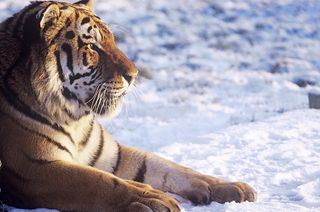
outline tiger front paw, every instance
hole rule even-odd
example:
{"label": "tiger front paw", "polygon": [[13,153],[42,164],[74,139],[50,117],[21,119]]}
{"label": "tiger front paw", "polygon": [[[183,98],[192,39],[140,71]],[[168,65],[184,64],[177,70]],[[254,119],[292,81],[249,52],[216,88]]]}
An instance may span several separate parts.
{"label": "tiger front paw", "polygon": [[177,201],[171,197],[159,190],[153,189],[151,186],[131,181],[127,181],[131,186],[131,188],[134,187],[133,197],[130,203],[124,207],[121,211],[126,212],[180,212],[180,209]]}
{"label": "tiger front paw", "polygon": [[234,182],[230,183],[224,183],[213,186],[211,190],[211,194],[212,200],[220,203],[231,202],[233,201],[238,202],[245,202],[243,201],[255,202],[257,197],[256,191],[250,186],[248,184],[240,182]]}
{"label": "tiger front paw", "polygon": [[240,203],[246,201],[252,202],[256,201],[257,196],[256,192],[252,187],[245,183],[239,182],[224,182],[216,178],[210,176],[200,175],[192,178],[191,188],[183,192],[182,196],[189,200],[196,205],[203,205],[210,204],[212,201],[220,203],[232,202],[233,201]]}

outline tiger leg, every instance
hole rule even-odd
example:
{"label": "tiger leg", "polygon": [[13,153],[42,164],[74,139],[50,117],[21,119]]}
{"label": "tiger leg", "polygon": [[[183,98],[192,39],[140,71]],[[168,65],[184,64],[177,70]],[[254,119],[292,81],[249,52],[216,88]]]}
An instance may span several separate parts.
{"label": "tiger leg", "polygon": [[247,201],[256,201],[256,192],[248,184],[240,182],[226,182],[220,179],[211,176],[205,175],[199,173],[152,154],[141,151],[136,149],[121,145],[119,148],[118,159],[118,164],[115,170],[114,174],[122,178],[129,179],[142,183],[150,184],[153,187],[160,190],[177,194],[191,201],[195,204],[209,204],[212,200],[221,203],[234,201],[238,202]]}
{"label": "tiger leg", "polygon": [[[48,208],[54,208],[63,211],[105,211],[109,212],[116,211],[172,211],[174,212],[179,211],[176,201],[168,197],[161,192],[153,189],[149,186],[143,186],[123,180],[110,174],[91,167],[78,165],[73,163],[60,161],[48,162],[34,160],[26,164],[29,174],[25,173],[22,176],[7,165],[3,164],[1,176],[2,181],[6,179],[11,182],[11,187],[7,184],[8,191],[13,191],[16,198],[21,201],[18,205],[29,208],[41,207]],[[2,192],[6,192],[5,188]]]}

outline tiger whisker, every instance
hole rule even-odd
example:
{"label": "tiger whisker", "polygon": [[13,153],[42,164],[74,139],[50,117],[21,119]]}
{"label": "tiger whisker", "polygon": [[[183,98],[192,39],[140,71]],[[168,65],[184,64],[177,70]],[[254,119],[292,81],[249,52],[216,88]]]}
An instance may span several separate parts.
{"label": "tiger whisker", "polygon": [[97,113],[98,112],[101,100],[101,93],[103,88],[101,86],[98,92],[98,93],[94,107],[94,111]]}
{"label": "tiger whisker", "polygon": [[106,97],[107,89],[105,88],[102,95],[102,100],[100,109],[99,113],[101,113],[105,107],[106,101]]}
{"label": "tiger whisker", "polygon": [[99,114],[101,114],[102,111],[105,106],[106,101],[105,98],[105,97],[107,90],[108,89],[104,88],[100,97],[99,105],[100,104]]}
{"label": "tiger whisker", "polygon": [[102,86],[99,86],[96,91],[93,101],[92,105],[92,109],[95,113],[96,111],[96,109],[100,93],[101,87]]}
{"label": "tiger whisker", "polygon": [[93,96],[88,100],[86,101],[87,105],[90,101],[94,101],[93,100],[96,96],[97,95],[97,91],[101,85],[99,84],[96,89]]}
{"label": "tiger whisker", "polygon": [[104,87],[102,87],[99,97],[99,101],[98,105],[97,112],[100,114],[103,109],[105,101],[106,88]]}
{"label": "tiger whisker", "polygon": [[100,83],[95,91],[94,95],[88,102],[92,101],[92,107],[91,105],[93,112],[95,112],[96,113],[98,109],[99,105],[99,101],[101,97],[102,88],[103,89],[105,89],[105,83],[101,84]]}
{"label": "tiger whisker", "polygon": [[94,113],[95,111],[95,110],[97,102],[98,95],[98,94],[94,96],[96,97],[92,100],[92,104],[91,107]]}

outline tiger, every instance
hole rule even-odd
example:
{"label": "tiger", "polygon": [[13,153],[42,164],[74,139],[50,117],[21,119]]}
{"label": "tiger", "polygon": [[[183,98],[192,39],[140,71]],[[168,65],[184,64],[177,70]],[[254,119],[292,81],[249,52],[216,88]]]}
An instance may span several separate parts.
{"label": "tiger", "polygon": [[177,212],[181,210],[178,201],[170,193],[180,196],[190,201],[195,205],[205,205],[215,202],[221,203],[230,202],[256,201],[257,193],[250,185],[242,182],[231,182],[197,172],[151,153],[118,143],[97,121],[98,117],[113,117],[119,113],[124,96],[133,88],[139,70],[128,57],[118,48],[113,34],[109,27],[93,11],[93,0],[82,0],[74,3],[55,1],[37,1],[33,2],[0,24],[0,158],[2,165],[0,171],[0,198],[2,202],[15,207],[30,209],[35,208],[46,208],[64,211],[153,211],[158,212],[166,211]]}

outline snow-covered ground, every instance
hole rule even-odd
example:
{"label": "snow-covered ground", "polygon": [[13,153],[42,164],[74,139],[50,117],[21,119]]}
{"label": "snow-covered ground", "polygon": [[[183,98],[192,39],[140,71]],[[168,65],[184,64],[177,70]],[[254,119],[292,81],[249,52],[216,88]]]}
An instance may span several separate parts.
{"label": "snow-covered ground", "polygon": [[[258,201],[254,203],[233,203],[223,204],[214,203],[205,207],[196,207],[182,200],[182,209],[187,212],[196,211],[320,211],[320,111],[308,109],[308,91],[320,89],[320,0],[226,0],[222,1],[206,0],[96,0],[96,11],[114,31],[121,47],[140,68],[142,73],[135,90],[127,97],[121,115],[113,120],[100,120],[119,142],[156,153],[204,173],[220,177],[227,180],[248,182],[258,191]],[[25,6],[28,1],[0,0],[0,20]]]}

